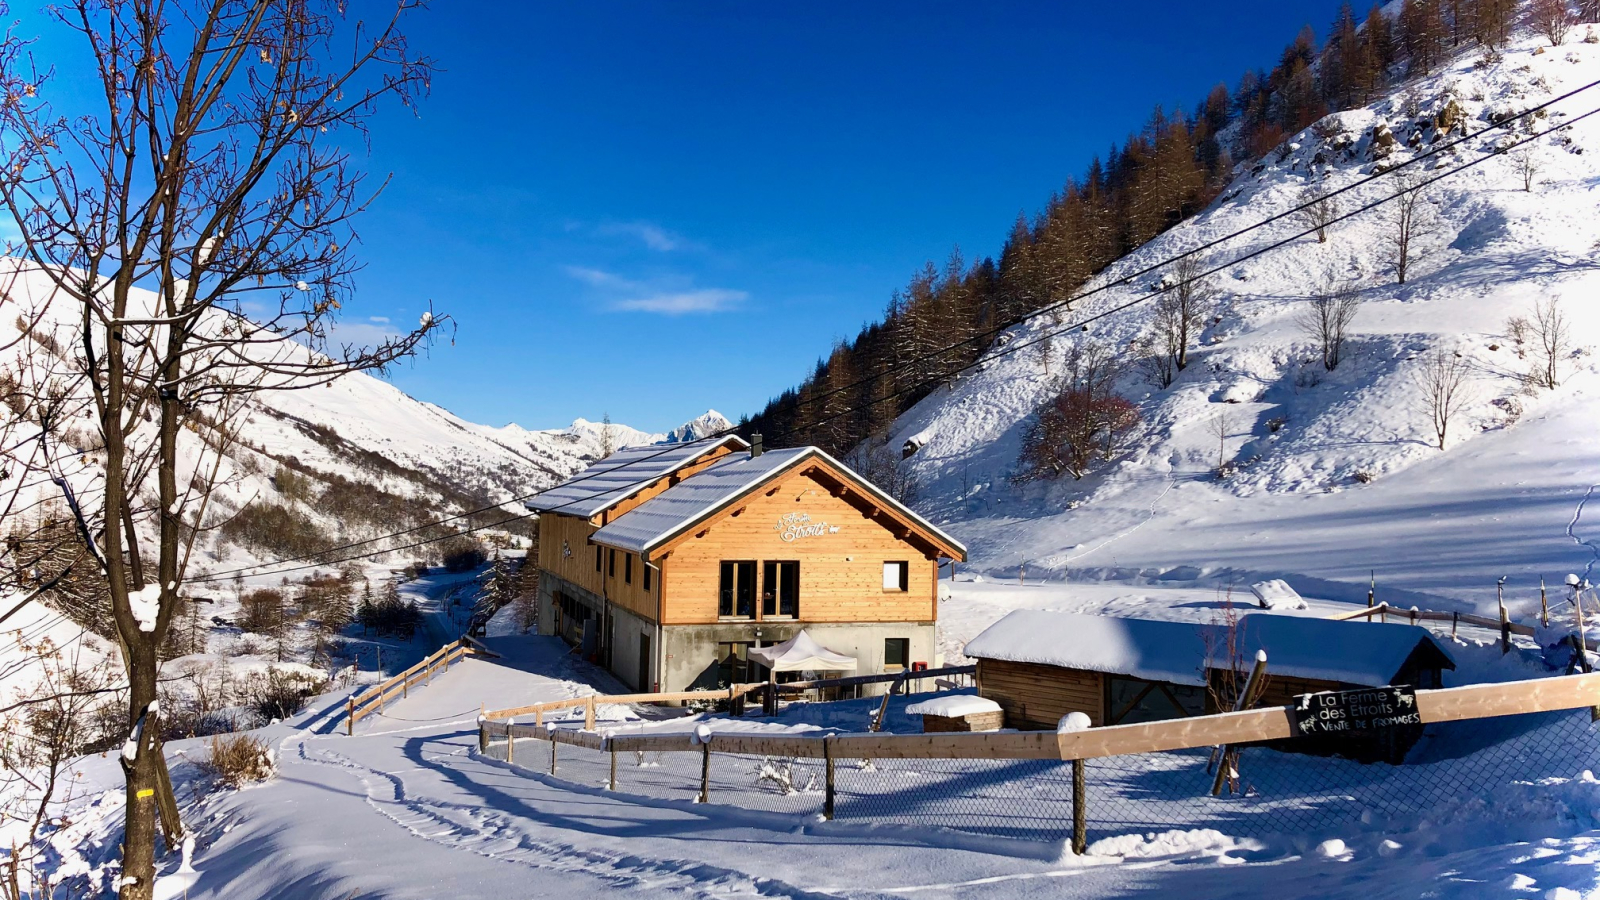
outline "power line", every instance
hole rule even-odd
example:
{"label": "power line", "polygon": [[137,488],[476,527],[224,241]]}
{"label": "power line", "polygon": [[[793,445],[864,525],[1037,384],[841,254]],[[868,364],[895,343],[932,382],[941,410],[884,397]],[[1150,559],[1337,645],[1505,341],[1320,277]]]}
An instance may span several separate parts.
{"label": "power line", "polygon": [[[1461,144],[1535,115],[1557,103],[1599,86],[1597,79],[1526,110],[1439,145],[1408,160],[1178,254],[1170,256],[1094,288],[1030,312],[992,329],[909,359],[902,366],[935,359],[980,339],[989,337],[1092,296],[1128,284],[1135,279],[1300,213],[1315,202],[1342,195],[1450,150]],[[320,560],[309,565],[253,573],[257,576],[275,575],[323,567],[377,555],[394,553],[531,518],[534,514],[521,514],[464,529],[449,535],[417,541],[397,547],[328,560],[328,554],[361,547],[501,508],[505,504],[524,501],[544,491],[537,491],[499,503],[398,531],[308,554],[189,579],[185,583],[213,582],[225,576],[312,559]],[[1010,344],[938,376],[940,380],[1088,325],[1243,262],[1288,245],[1319,230],[1314,226],[1245,254],[1186,279],[1026,341]],[[1545,130],[1527,136],[1479,158],[1422,179],[1416,184],[1333,217],[1327,224],[1345,221],[1416,189],[1478,165],[1511,149],[1600,113],[1598,108]],[[874,381],[880,376],[870,376],[807,398],[808,405]],[[812,429],[860,409],[848,407],[809,424]],[[872,400],[877,404],[923,388],[919,383]],[[719,439],[738,430],[731,427],[688,443]],[[562,484],[578,484],[609,470],[581,474]],[[686,446],[680,442],[641,459],[646,460]],[[642,487],[658,479],[650,478],[624,487]],[[800,429],[792,428],[771,435],[777,437],[791,435]],[[574,500],[544,511],[556,512],[578,501]]]}

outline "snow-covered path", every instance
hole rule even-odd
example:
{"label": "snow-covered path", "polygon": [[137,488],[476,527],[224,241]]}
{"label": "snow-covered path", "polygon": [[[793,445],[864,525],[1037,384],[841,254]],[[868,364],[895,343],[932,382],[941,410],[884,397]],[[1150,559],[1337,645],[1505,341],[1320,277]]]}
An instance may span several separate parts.
{"label": "snow-covered path", "polygon": [[1600,847],[1587,822],[1559,835],[1436,831],[1383,846],[1377,836],[1351,837],[1348,858],[1330,858],[1292,846],[1264,847],[1215,835],[1186,835],[1150,841],[1119,839],[1099,851],[1130,854],[1127,860],[1062,858],[1060,847],[839,823],[608,793],[511,767],[475,754],[478,704],[527,703],[588,692],[558,642],[537,638],[495,640],[505,659],[469,659],[362,725],[354,738],[278,726],[279,774],[268,784],[204,801],[189,823],[203,836],[189,897],[529,897],[619,895],[710,897],[1111,897],[1175,891],[1186,897],[1264,895],[1363,898],[1503,896],[1523,884],[1591,891],[1596,885],[1594,865],[1572,865]]}

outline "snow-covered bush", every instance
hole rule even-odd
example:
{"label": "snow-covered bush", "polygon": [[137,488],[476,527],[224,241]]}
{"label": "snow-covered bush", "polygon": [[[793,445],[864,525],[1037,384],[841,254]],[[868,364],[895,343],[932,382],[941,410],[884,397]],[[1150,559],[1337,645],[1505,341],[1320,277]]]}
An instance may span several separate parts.
{"label": "snow-covered bush", "polygon": [[199,766],[227,786],[236,788],[249,783],[264,781],[274,775],[275,767],[269,747],[264,741],[250,734],[217,735],[208,742],[209,755]]}

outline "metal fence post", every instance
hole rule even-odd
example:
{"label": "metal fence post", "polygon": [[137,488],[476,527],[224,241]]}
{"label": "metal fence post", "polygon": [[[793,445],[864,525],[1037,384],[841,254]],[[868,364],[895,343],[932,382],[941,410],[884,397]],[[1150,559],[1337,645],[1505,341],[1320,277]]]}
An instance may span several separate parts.
{"label": "metal fence post", "polygon": [[1072,761],[1073,768],[1072,791],[1073,818],[1072,847],[1074,854],[1081,855],[1086,852],[1087,842],[1087,806],[1085,764],[1083,759],[1076,759]]}
{"label": "metal fence post", "polygon": [[555,775],[557,767],[557,743],[554,732],[551,732],[550,737],[551,755],[550,770],[549,774]]}
{"label": "metal fence post", "polygon": [[710,754],[709,743],[702,743],[702,763],[701,784],[698,803],[709,803],[709,780]]}
{"label": "metal fence post", "polygon": [[829,820],[834,819],[836,798],[835,791],[835,762],[832,752],[833,735],[826,735],[823,741],[823,749],[825,764],[825,786],[824,819]]}

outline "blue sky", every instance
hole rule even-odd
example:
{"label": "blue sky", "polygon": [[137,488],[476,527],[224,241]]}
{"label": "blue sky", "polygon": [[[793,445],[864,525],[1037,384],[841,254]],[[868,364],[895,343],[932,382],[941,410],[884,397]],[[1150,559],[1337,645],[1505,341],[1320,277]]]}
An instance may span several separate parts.
{"label": "blue sky", "polygon": [[970,260],[996,253],[1016,213],[1036,210],[1063,180],[1145,121],[1156,102],[1190,109],[1220,79],[1232,85],[1247,66],[1269,66],[1304,23],[1323,33],[1338,8],[1335,0],[1236,0],[1230,3],[668,2],[525,3],[461,1],[437,3],[416,17],[411,42],[443,67],[417,117],[393,108],[376,123],[368,168],[394,181],[358,226],[367,265],[346,319],[348,335],[412,323],[428,302],[457,319],[458,334],[391,375],[398,387],[477,422],[558,428],[578,416],[664,430],[713,406],[734,418],[804,377],[833,341],[853,334],[925,260],[942,261],[957,244]]}

